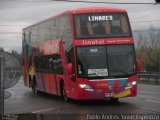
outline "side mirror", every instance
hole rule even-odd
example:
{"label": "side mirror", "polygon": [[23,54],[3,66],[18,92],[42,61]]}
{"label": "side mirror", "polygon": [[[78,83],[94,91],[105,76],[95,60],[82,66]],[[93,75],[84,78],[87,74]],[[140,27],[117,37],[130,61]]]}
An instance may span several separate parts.
{"label": "side mirror", "polygon": [[142,62],[140,60],[136,60],[137,70],[138,75],[141,71],[142,67]]}
{"label": "side mirror", "polygon": [[73,67],[72,63],[69,63],[68,66],[68,73],[70,77],[72,74],[72,65]]}

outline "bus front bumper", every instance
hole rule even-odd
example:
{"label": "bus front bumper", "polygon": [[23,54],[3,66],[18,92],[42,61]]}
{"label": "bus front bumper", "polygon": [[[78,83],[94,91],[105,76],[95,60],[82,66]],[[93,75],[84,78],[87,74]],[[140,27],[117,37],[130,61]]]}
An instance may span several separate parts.
{"label": "bus front bumper", "polygon": [[113,98],[120,98],[131,97],[135,97],[137,94],[137,85],[135,85],[129,88],[125,88],[125,87],[120,89],[116,88],[113,89],[113,91],[109,91],[105,89],[81,89],[79,88],[77,92],[76,98],[74,99],[81,100],[103,100]]}

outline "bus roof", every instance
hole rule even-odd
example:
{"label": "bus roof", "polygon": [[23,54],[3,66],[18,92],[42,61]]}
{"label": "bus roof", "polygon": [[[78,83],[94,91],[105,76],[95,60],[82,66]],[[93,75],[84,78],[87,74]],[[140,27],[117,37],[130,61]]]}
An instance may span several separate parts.
{"label": "bus roof", "polygon": [[89,7],[87,8],[81,8],[73,10],[69,10],[68,12],[72,13],[70,14],[84,13],[89,13],[102,12],[126,12],[126,10],[122,9],[115,8],[109,7]]}
{"label": "bus roof", "polygon": [[76,14],[87,13],[91,13],[106,12],[128,12],[124,9],[121,9],[109,7],[88,7],[86,8],[82,8],[71,10],[66,11],[51,17],[42,21],[36,23],[24,28],[23,30],[27,29],[28,28],[32,27],[38,24],[50,19],[55,18],[64,14]]}

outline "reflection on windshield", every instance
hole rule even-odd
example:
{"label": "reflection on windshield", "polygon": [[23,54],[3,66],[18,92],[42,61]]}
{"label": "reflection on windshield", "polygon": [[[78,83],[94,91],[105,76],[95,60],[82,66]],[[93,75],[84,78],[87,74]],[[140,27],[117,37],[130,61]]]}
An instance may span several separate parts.
{"label": "reflection on windshield", "polygon": [[127,15],[124,13],[93,13],[91,14],[80,14],[74,15],[74,22],[75,28],[76,38],[89,38],[106,37],[127,37],[131,35],[130,33],[129,24],[127,19]]}
{"label": "reflection on windshield", "polygon": [[78,76],[81,77],[106,77],[111,76],[109,77],[120,76],[125,76],[129,75],[134,74],[136,70],[135,63],[134,49],[133,45],[110,45],[106,46],[97,46],[81,47],[77,47],[77,60]]}
{"label": "reflection on windshield", "polygon": [[77,55],[78,67],[78,71],[79,75],[90,76],[108,76],[107,62],[106,57],[105,47],[103,46],[94,46],[92,47],[78,47],[77,50],[78,57]]}
{"label": "reflection on windshield", "polygon": [[135,72],[135,65],[134,60],[135,62],[134,55],[133,50],[134,50],[132,45],[111,45],[107,47],[108,61],[110,73],[111,76],[116,75],[116,76],[121,75],[131,74]]}

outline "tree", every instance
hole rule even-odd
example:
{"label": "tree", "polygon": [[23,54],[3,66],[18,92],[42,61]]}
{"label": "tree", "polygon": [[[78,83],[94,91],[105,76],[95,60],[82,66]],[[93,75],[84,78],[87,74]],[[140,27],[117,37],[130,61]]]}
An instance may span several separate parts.
{"label": "tree", "polygon": [[144,36],[140,34],[139,41],[141,42],[138,42],[138,46],[136,50],[137,56],[137,58],[141,60],[143,65],[143,70],[147,71],[151,71],[156,72],[160,71],[160,66],[159,68],[160,64],[160,30],[156,29],[152,26],[151,26],[147,32],[146,36],[148,37],[141,37]]}
{"label": "tree", "polygon": [[4,52],[4,48],[0,47],[0,52]]}
{"label": "tree", "polygon": [[22,54],[21,54],[14,50],[12,50],[11,54],[15,56],[15,58],[16,56],[22,66]]}

